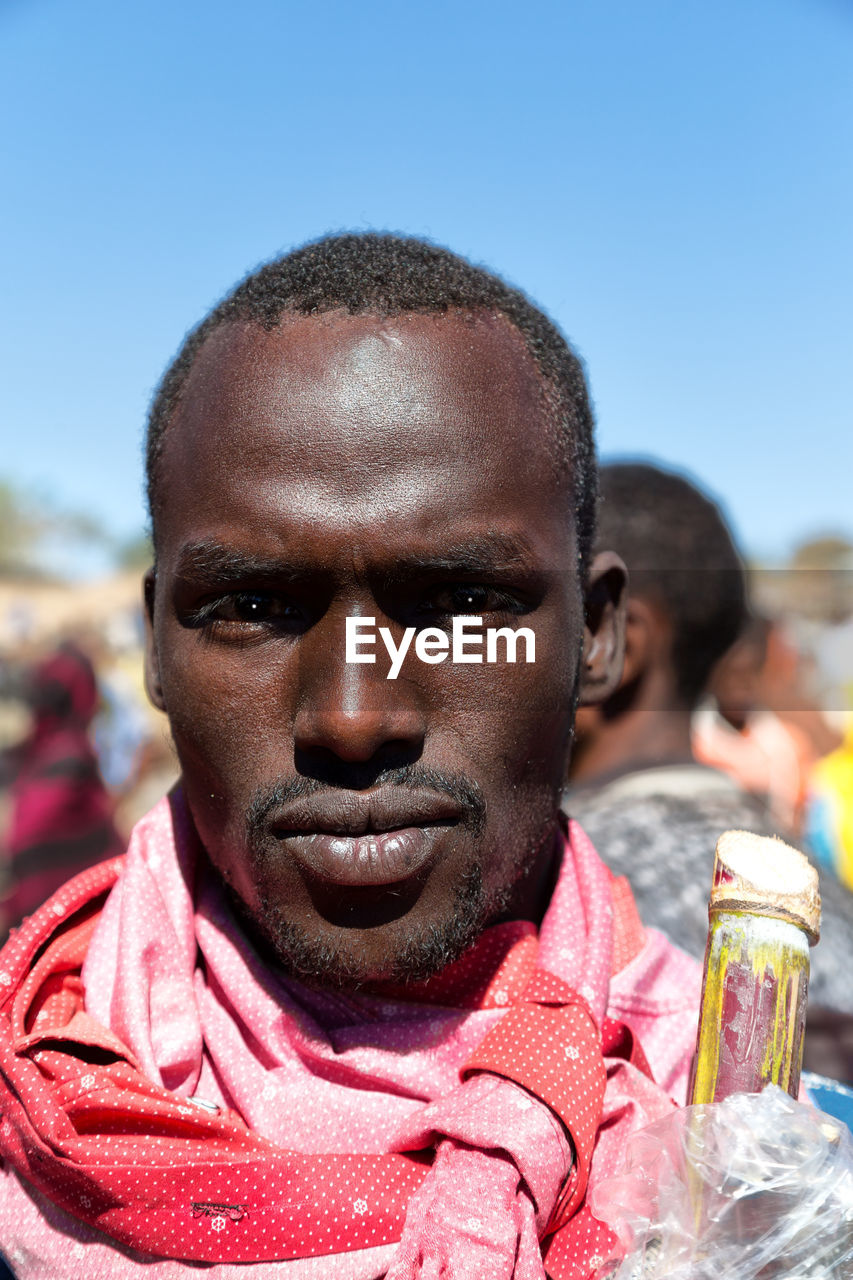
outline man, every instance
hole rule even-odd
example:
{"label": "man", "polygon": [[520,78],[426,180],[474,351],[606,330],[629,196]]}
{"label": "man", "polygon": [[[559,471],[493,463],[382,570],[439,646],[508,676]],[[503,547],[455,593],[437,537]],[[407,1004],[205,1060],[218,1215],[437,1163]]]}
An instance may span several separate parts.
{"label": "man", "polygon": [[[703,956],[708,925],[707,906],[715,843],[722,829],[737,828],[789,838],[774,822],[765,805],[726,774],[694,760],[691,737],[694,714],[716,666],[747,625],[746,581],[740,558],[718,507],[684,477],[645,463],[618,463],[601,467],[598,544],[616,550],[626,561],[630,576],[624,670],[617,689],[602,702],[579,711],[576,743],[565,806],[590,836],[598,852],[616,874],[628,876],[642,917],[695,957]],[[849,981],[849,958],[853,950],[853,896],[837,884],[823,894],[821,941],[811,957],[810,997],[816,1005],[853,1014],[853,990]],[[851,1055],[830,1056],[831,1045],[818,1046],[817,1033],[827,1019],[812,1007],[805,1056],[814,1068],[851,1079]],[[835,1018],[830,1039],[837,1042],[840,1027]]]}
{"label": "man", "polygon": [[[626,885],[612,880],[578,827],[565,834],[559,811],[576,703],[608,697],[619,678],[624,566],[606,551],[592,559],[596,480],[589,405],[579,363],[553,325],[518,292],[445,251],[411,240],[364,234],[320,241],[253,274],[191,334],[156,394],[148,432],[148,475],[156,564],[146,581],[149,695],[168,715],[183,774],[180,788],[136,828],[126,859],[67,887],[13,939],[0,959],[5,1024],[0,1241],[16,1275],[113,1275],[180,1276],[195,1262],[221,1264],[218,1273],[348,1278],[589,1276],[614,1242],[584,1206],[585,1185],[618,1165],[629,1132],[683,1100],[698,1001],[697,966],[639,924]],[[521,623],[535,635],[535,661],[509,660],[510,634]],[[493,628],[507,660],[477,663],[479,627]],[[355,618],[363,641],[348,661],[346,631]]]}

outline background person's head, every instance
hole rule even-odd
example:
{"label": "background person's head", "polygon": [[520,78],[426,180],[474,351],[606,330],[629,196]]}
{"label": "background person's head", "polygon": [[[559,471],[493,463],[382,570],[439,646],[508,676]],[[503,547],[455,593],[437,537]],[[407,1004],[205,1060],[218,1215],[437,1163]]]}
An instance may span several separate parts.
{"label": "background person's head", "polygon": [[30,674],[27,691],[34,717],[36,734],[72,727],[86,730],[94,717],[98,703],[98,692],[94,668],[88,655],[71,642],[64,642],[35,666]]}
{"label": "background person's head", "polygon": [[601,467],[597,545],[617,551],[629,570],[625,663],[619,687],[606,701],[579,714],[577,747],[572,767],[572,778],[587,778],[630,762],[690,758],[690,717],[705,690],[715,665],[740,635],[747,621],[746,580],[741,560],[718,505],[685,477],[647,463],[613,463]]}
{"label": "background person's head", "polygon": [[[352,983],[425,976],[458,955],[489,922],[506,914],[536,916],[547,896],[558,845],[558,808],[577,697],[606,697],[619,673],[622,566],[605,555],[588,568],[596,489],[590,413],[580,365],[559,333],[523,296],[453,255],[420,242],[372,235],[332,238],[270,264],[248,279],[191,335],[163,382],[152,409],[148,455],[157,566],[149,581],[148,684],[152,698],[170,717],[190,810],[207,852],[254,928],[290,970],[314,981]],[[536,634],[535,661],[481,665],[423,662],[410,652],[394,681],[381,646],[372,665],[345,662],[345,618],[373,617],[399,644],[406,626],[447,628],[457,614],[481,615],[486,626],[529,626]]]}
{"label": "background person's head", "polygon": [[740,732],[745,728],[751,716],[762,704],[762,675],[767,656],[771,625],[769,620],[759,615],[753,615],[736,641],[717,663],[709,677],[708,692],[715,700],[719,714]]}

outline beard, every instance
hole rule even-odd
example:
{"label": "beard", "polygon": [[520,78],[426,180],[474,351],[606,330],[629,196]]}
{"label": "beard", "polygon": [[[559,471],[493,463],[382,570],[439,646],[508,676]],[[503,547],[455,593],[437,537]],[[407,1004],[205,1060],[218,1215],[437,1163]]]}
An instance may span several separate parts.
{"label": "beard", "polygon": [[406,985],[425,981],[461,956],[478,938],[495,908],[500,909],[500,902],[491,904],[484,889],[481,867],[474,863],[459,885],[452,906],[443,920],[417,929],[406,925],[405,917],[396,925],[383,926],[390,931],[381,977],[366,977],[358,957],[344,944],[314,935],[289,921],[271,900],[261,894],[261,918],[253,921],[274,953],[279,965],[286,973],[311,985],[353,991],[370,984]]}
{"label": "beard", "polygon": [[486,823],[486,805],[478,785],[462,775],[450,775],[418,765],[384,770],[374,781],[408,788],[429,788],[452,796],[462,808],[462,827],[472,840],[471,852],[460,869],[452,896],[440,918],[421,925],[410,922],[408,906],[396,911],[396,917],[384,922],[385,942],[380,969],[367,973],[351,931],[344,927],[315,931],[291,919],[282,903],[268,888],[267,870],[280,855],[279,842],[269,827],[269,816],[290,800],[328,790],[329,783],[301,776],[259,790],[252,799],[246,819],[247,852],[256,872],[258,908],[251,912],[229,884],[225,884],[239,914],[282,971],[310,985],[352,991],[368,986],[405,985],[423,982],[456,960],[475,943],[487,925],[500,918],[508,908],[520,882],[530,873],[550,833],[550,829],[527,841],[497,885],[489,885],[488,868],[493,868],[500,853],[479,840]]}

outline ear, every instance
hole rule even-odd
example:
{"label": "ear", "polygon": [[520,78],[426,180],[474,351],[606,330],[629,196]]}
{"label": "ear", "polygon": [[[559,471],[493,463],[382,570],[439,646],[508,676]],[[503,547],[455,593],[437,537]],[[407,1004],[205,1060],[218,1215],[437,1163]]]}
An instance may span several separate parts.
{"label": "ear", "polygon": [[156,583],[156,572],[153,568],[145,574],[143,581],[144,603],[145,638],[144,682],[147,695],[152,704],[158,709],[165,712],[166,708],[160,676],[159,661],[154,632],[154,618]]}
{"label": "ear", "polygon": [[625,617],[627,582],[627,569],[617,553],[604,551],[596,555],[590,568],[585,599],[585,623],[579,705],[590,705],[602,702],[610,696],[619,685],[622,675],[625,646]]}
{"label": "ear", "polygon": [[638,596],[628,595],[626,605],[625,654],[622,678],[618,687],[626,687],[638,679],[660,655],[661,648],[668,641],[669,630],[659,612],[651,603]]}

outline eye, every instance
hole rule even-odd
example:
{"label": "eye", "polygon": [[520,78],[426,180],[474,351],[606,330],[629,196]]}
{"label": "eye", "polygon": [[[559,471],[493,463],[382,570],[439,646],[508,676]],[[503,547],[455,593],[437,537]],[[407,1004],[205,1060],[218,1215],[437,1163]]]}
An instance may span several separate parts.
{"label": "eye", "polygon": [[446,615],[479,615],[492,612],[524,612],[524,605],[518,597],[500,588],[483,584],[460,583],[447,585],[433,590],[418,612]]}
{"label": "eye", "polygon": [[273,618],[287,617],[292,613],[299,613],[292,606],[282,601],[270,592],[240,592],[226,598],[217,604],[210,616],[222,620],[231,620],[245,622],[263,622]]}
{"label": "eye", "polygon": [[232,592],[203,604],[188,617],[188,625],[202,630],[213,638],[243,638],[250,634],[273,630],[291,631],[300,629],[307,624],[305,611],[286,596],[272,591],[257,590]]}

